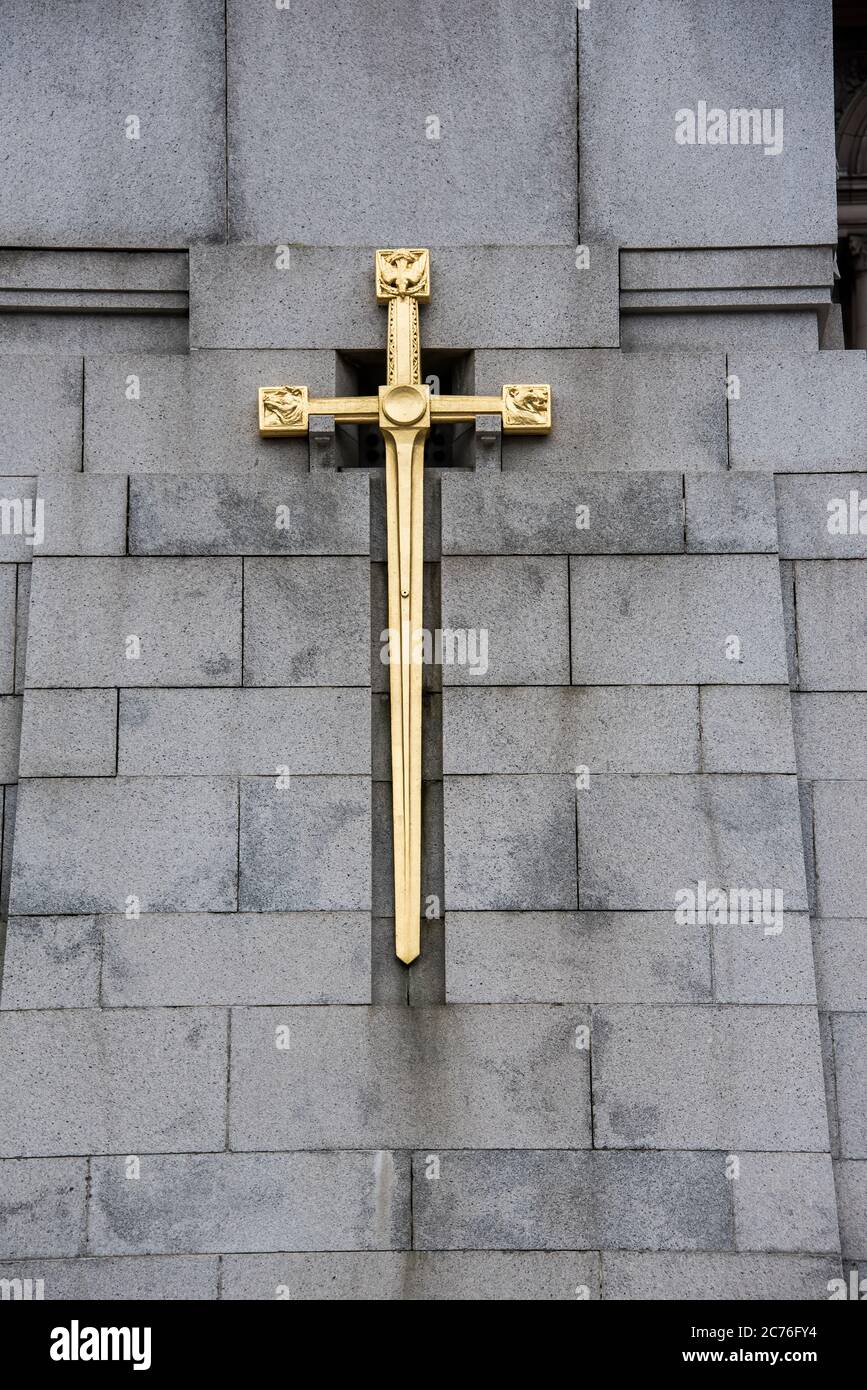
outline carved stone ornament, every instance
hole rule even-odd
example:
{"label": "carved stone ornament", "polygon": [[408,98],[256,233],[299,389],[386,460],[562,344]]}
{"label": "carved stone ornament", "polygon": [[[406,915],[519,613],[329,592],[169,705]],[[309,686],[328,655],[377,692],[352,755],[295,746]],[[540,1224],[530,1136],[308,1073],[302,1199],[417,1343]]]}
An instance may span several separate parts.
{"label": "carved stone ornament", "polygon": [[430,272],[429,253],[427,249],[402,249],[378,251],[376,255],[376,297],[380,303],[394,297],[411,297],[426,302],[430,297]]}
{"label": "carved stone ornament", "polygon": [[274,387],[261,388],[259,394],[260,420],[260,429],[267,429],[273,432],[306,433],[308,426],[308,390],[306,386],[283,385]]}
{"label": "carved stone ornament", "polygon": [[549,385],[535,384],[537,385],[506,385],[503,389],[503,430],[519,430],[523,432],[548,432],[551,427],[551,394]]}

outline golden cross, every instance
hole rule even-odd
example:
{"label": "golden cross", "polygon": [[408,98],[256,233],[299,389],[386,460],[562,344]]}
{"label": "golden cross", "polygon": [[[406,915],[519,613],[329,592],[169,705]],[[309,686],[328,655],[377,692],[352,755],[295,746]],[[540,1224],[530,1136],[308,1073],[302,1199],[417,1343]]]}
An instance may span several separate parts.
{"label": "golden cross", "polygon": [[306,386],[288,385],[259,388],[259,431],[267,438],[307,434],[310,415],[331,416],[340,423],[377,423],[385,439],[388,555],[388,590],[394,858],[395,944],[397,957],[409,965],[419,954],[421,902],[422,595],[423,577],[423,449],[432,420],[446,423],[474,421],[477,415],[500,415],[504,433],[546,434],[551,428],[551,393],[549,385],[505,385],[499,396],[432,396],[428,386],[421,384],[419,304],[430,300],[430,257],[428,249],[400,249],[376,251],[376,302],[388,305],[387,384],[379,387],[378,396],[309,398]]}

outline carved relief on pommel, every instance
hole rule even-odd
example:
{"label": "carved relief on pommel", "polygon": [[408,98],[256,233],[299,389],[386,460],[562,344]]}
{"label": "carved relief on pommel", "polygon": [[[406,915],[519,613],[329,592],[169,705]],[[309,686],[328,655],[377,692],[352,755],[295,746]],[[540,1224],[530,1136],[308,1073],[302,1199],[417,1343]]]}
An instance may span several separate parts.
{"label": "carved relief on pommel", "polygon": [[284,435],[305,434],[308,429],[308,388],[304,386],[282,385],[282,386],[259,388],[259,428],[261,434]]}
{"label": "carved relief on pommel", "polygon": [[532,385],[504,385],[502,392],[502,421],[504,431],[513,431],[525,433],[548,433],[551,428],[551,387],[545,384]]}
{"label": "carved relief on pommel", "polygon": [[428,249],[401,249],[377,250],[376,255],[376,298],[380,304],[398,297],[409,297],[425,303],[430,299],[430,262]]}

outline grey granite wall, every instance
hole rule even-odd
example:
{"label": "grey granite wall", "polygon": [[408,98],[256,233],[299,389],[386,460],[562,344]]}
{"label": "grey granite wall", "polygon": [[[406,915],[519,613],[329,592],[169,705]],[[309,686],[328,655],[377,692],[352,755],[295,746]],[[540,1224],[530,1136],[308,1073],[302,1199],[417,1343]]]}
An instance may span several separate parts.
{"label": "grey granite wall", "polygon": [[[832,281],[829,7],[737,6],[736,43],[702,0],[645,6],[646,44],[626,3],[582,12],[556,0],[530,26],[518,5],[318,7],[294,0],[290,8],[161,4],[129,23],[126,6],[52,6],[60,51],[42,44],[29,6],[14,7],[4,98],[22,115],[0,236],[19,252],[1,258],[0,469],[7,505],[0,556],[6,937],[0,1015],[0,1278],[44,1278],[46,1298],[824,1298],[845,1264],[867,1265],[867,1152],[864,1128],[865,948],[864,542],[856,499],[867,456],[866,355],[818,349]],[[422,314],[423,341],[485,392],[522,378],[553,384],[556,422],[549,438],[470,443],[469,467],[432,469],[426,494],[427,625],[486,633],[487,661],[426,670],[424,955],[408,972],[392,959],[381,477],[325,447],[257,437],[256,386],[297,379],[328,395],[385,341],[372,289],[373,244],[432,245],[434,301]],[[672,114],[706,92],[710,100],[785,107],[790,143],[781,154],[677,146]],[[675,916],[690,894],[720,889],[767,894],[760,923]],[[57,130],[39,118],[33,85],[60,78],[76,58],[103,71],[101,87],[67,89]],[[845,500],[846,529],[828,530],[834,498]],[[578,253],[578,88],[583,252]],[[45,534],[14,526],[16,500]]]}

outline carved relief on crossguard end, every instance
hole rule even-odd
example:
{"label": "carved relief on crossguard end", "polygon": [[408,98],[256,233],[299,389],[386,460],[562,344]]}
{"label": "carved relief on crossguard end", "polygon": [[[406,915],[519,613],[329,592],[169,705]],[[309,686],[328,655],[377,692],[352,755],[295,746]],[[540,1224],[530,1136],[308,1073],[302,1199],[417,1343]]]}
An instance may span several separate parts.
{"label": "carved relief on crossguard end", "polygon": [[307,386],[284,385],[259,388],[259,429],[261,434],[276,436],[302,435],[308,432],[308,390]]}
{"label": "carved relief on crossguard end", "polygon": [[551,428],[551,387],[545,383],[532,385],[505,385],[502,390],[502,418],[503,430],[524,433],[549,433]]}

